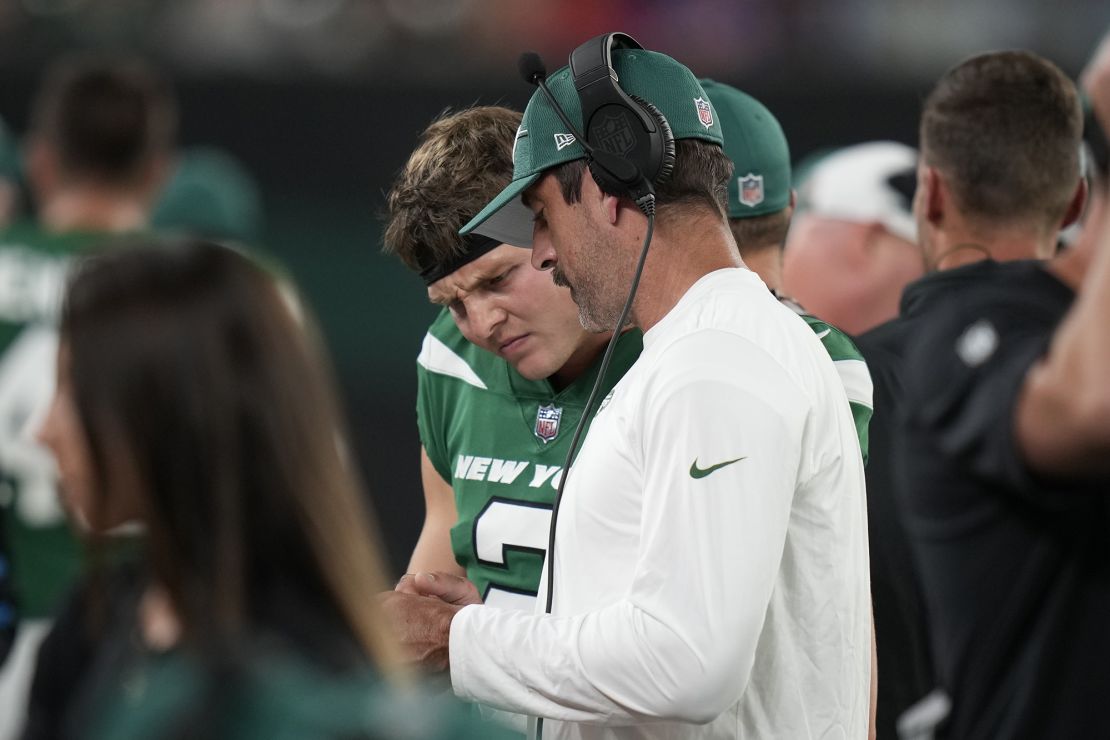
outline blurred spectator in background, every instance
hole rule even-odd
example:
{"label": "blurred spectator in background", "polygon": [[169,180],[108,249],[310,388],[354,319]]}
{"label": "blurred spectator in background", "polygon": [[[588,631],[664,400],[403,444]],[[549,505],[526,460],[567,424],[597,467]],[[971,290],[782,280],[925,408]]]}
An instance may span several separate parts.
{"label": "blurred spectator in background", "polygon": [[783,278],[783,291],[816,315],[855,336],[897,316],[902,288],[923,274],[922,256],[916,244],[916,229],[911,211],[917,156],[915,149],[893,142],[873,142],[840,149],[813,164],[798,189],[798,210],[786,242]]}
{"label": "blurred spectator in background", "polygon": [[70,282],[61,319],[57,389],[38,435],[56,457],[66,502],[95,538],[128,521],[141,520],[146,528],[139,568],[110,593],[98,593],[101,620],[79,619],[81,626],[103,632],[81,685],[66,698],[60,736],[77,738],[418,737],[446,735],[436,704],[427,704],[428,714],[403,716],[371,695],[375,684],[395,669],[397,649],[372,596],[386,587],[378,547],[350,460],[347,438],[318,333],[302,311],[293,311],[277,278],[245,255],[212,243],[192,241],[116,248],[82,262]]}
{"label": "blurred spectator in background", "polygon": [[242,162],[226,151],[210,146],[199,146],[184,150],[178,158],[171,177],[162,192],[152,217],[152,226],[162,232],[178,232],[211,239],[236,241],[256,246],[262,236],[263,218],[262,197],[258,183]]}
{"label": "blurred spectator in background", "polygon": [[[1110,471],[1110,415],[1107,411],[1106,379],[1110,373],[1110,352],[1104,329],[1110,309],[1110,135],[1110,37],[1108,33],[1082,79],[1091,102],[1084,132],[1092,155],[1092,197],[1085,220],[1081,243],[1087,258],[1098,261],[1083,285],[1079,302],[1053,339],[1051,349],[1026,376],[1016,418],[1017,441],[1033,469],[1055,474],[1096,471],[1103,475]],[[1067,282],[1074,287],[1075,278]]]}
{"label": "blurred spectator in background", "polygon": [[[1110,636],[1105,623],[1110,610],[1110,540],[1107,536],[1110,483],[1110,428],[1106,387],[1110,364],[1105,322],[1110,313],[1110,235],[1107,214],[1108,159],[1104,129],[1091,118],[1085,136],[1097,142],[1091,197],[1083,229],[1074,245],[1050,263],[1012,263],[996,266],[996,276],[976,290],[950,294],[922,329],[905,365],[905,426],[898,438],[899,477],[906,499],[910,534],[924,582],[941,685],[951,698],[952,712],[943,737],[1008,739],[1109,737],[1110,719],[1101,703],[1110,691]],[[1094,98],[1110,104],[1110,54],[1109,50],[1096,60],[1087,79]],[[1079,289],[1081,293],[1064,325],[1052,335]],[[1103,123],[1110,123],[1110,105],[1103,112]]]}
{"label": "blurred spectator in background", "polygon": [[140,59],[84,56],[69,58],[56,64],[48,73],[33,106],[25,144],[27,176],[39,224],[47,232],[93,231],[115,233],[148,228],[151,210],[171,169],[177,129],[177,106],[168,84]]}
{"label": "blurred spectator in background", "polygon": [[15,224],[0,235],[0,481],[3,524],[7,532],[20,633],[13,653],[0,676],[0,739],[23,721],[28,676],[35,648],[47,628],[48,621],[79,570],[79,550],[57,498],[56,473],[47,453],[31,438],[36,416],[42,413],[52,392],[57,310],[69,257],[113,234],[142,231],[148,226],[150,211],[170,165],[176,136],[177,106],[168,84],[137,58],[83,57],[63,59],[48,70],[32,107],[25,151],[25,171],[36,214],[35,221]]}
{"label": "blurred spectator in background", "polygon": [[[14,581],[7,538],[3,508],[10,505],[9,491],[0,484],[0,668],[4,665],[14,643],[17,630],[16,598],[14,592]],[[15,215],[21,201],[18,171],[18,145],[6,123],[0,119],[0,229],[6,228]]]}
{"label": "blurred spectator in background", "polygon": [[[876,380],[876,413],[873,418],[873,464],[867,469],[870,512],[880,512],[872,528],[872,546],[889,555],[873,564],[890,572],[876,584],[888,584],[904,615],[904,645],[918,652],[932,630],[937,681],[956,698],[954,737],[1067,737],[1036,723],[1044,718],[1035,707],[1047,706],[1034,682],[1017,676],[1011,642],[1018,622],[1031,616],[1005,593],[1030,568],[1037,572],[1035,548],[1011,555],[1008,563],[985,559],[966,563],[963,575],[948,583],[936,573],[955,564],[917,546],[910,561],[906,543],[941,545],[946,537],[953,545],[993,518],[999,491],[988,483],[967,481],[959,469],[959,456],[946,456],[965,444],[972,429],[951,427],[951,438],[901,438],[896,420],[905,412],[903,383],[926,376],[953,385],[938,396],[950,400],[960,386],[941,357],[905,360],[951,303],[1005,289],[1029,302],[1031,310],[1014,316],[1018,330],[1032,330],[1031,313],[1039,300],[1051,302],[1067,290],[1032,259],[1053,255],[1059,230],[1074,221],[1083,207],[1085,187],[1079,172],[1080,110],[1075,86],[1051,63],[1027,52],[998,52],[974,56],[946,72],[927,98],[920,126],[921,153],[914,207],[923,255],[930,273],[905,289],[899,318],[861,336],[858,341]],[[903,725],[935,723],[943,713],[943,703],[925,703]],[[906,498],[897,486],[914,470],[912,515],[907,521]],[[983,343],[973,351],[989,356],[990,332],[978,332],[967,341]],[[995,533],[1008,538],[1025,524],[1004,520]],[[955,588],[969,600],[953,610],[949,597]],[[1046,594],[1030,582],[1028,596],[1035,601]],[[922,593],[928,599],[928,622],[921,617]],[[948,423],[962,417],[954,413],[932,421]],[[924,589],[911,577],[921,565]],[[970,402],[962,409],[973,415],[982,410]],[[1056,671],[1045,671],[1045,680],[1057,681]],[[1027,728],[1012,735],[1009,723]],[[971,647],[982,648],[972,660]]]}

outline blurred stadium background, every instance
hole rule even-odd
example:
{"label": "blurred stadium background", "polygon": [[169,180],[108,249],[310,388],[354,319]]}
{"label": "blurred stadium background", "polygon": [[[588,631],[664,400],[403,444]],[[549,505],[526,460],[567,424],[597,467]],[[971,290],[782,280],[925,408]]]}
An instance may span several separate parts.
{"label": "blurred stadium background", "polygon": [[122,49],[144,53],[174,80],[182,111],[181,144],[219,146],[243,161],[260,183],[265,222],[259,244],[286,262],[324,325],[348,407],[363,472],[386,534],[394,569],[402,569],[418,532],[422,511],[415,418],[414,358],[433,312],[419,279],[379,253],[383,194],[424,126],[444,108],[496,102],[522,107],[531,91],[516,76],[516,55],[527,48],[541,53],[553,71],[578,42],[603,31],[622,30],[689,65],[697,73],[736,85],[762,99],[780,117],[796,162],[816,150],[880,138],[915,144],[920,99],[943,70],[969,53],[1018,46],[1043,54],[1075,76],[1110,23],[1110,3],[1105,0],[1008,0],[1004,2],[957,0],[440,0],[0,0],[0,113],[17,137],[25,125],[28,100],[45,65],[59,54],[79,49]]}

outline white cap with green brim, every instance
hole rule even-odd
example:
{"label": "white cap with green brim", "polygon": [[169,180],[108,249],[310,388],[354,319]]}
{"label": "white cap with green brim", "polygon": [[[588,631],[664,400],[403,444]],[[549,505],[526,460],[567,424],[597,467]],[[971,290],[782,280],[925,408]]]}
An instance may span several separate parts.
{"label": "white cap with green brim", "polygon": [[[514,174],[511,183],[460,230],[460,234],[478,233],[508,244],[530,248],[532,242],[533,216],[520,197],[548,169],[567,162],[586,158],[586,152],[542,93],[537,89],[529,102],[518,130],[513,152]],[[675,139],[697,138],[722,146],[723,138],[720,123],[707,95],[691,71],[667,55],[641,49],[617,49],[612,52],[613,67],[621,87],[626,93],[654,104],[667,120]],[[581,107],[569,67],[563,67],[547,78],[548,87],[571,121],[581,126]]]}

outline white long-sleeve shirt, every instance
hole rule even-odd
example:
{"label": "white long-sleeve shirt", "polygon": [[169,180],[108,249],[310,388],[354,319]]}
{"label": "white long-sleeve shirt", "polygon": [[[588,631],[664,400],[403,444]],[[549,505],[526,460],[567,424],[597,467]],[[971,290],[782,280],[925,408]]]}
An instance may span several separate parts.
{"label": "white long-sleeve shirt", "polygon": [[866,516],[862,463],[845,394],[829,356],[804,322],[774,299],[753,272],[728,268],[703,277],[644,338],[644,353],[600,408],[568,480],[557,526],[553,614],[528,614],[472,605],[453,619],[450,638],[451,677],[456,693],[470,700],[546,718],[544,738],[866,738],[870,671],[870,611]]}

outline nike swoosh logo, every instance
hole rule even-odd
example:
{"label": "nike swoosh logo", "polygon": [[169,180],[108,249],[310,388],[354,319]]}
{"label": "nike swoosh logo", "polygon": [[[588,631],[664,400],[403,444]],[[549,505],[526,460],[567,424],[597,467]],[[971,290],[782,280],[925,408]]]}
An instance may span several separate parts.
{"label": "nike swoosh logo", "polygon": [[741,460],[746,459],[746,457],[740,457],[735,459],[722,462],[703,469],[698,466],[696,458],[692,464],[689,473],[692,478],[697,479],[703,478],[717,470]]}
{"label": "nike swoosh logo", "polygon": [[826,336],[831,333],[831,329],[827,329],[822,332],[818,333],[816,336],[818,339],[822,339]]}

